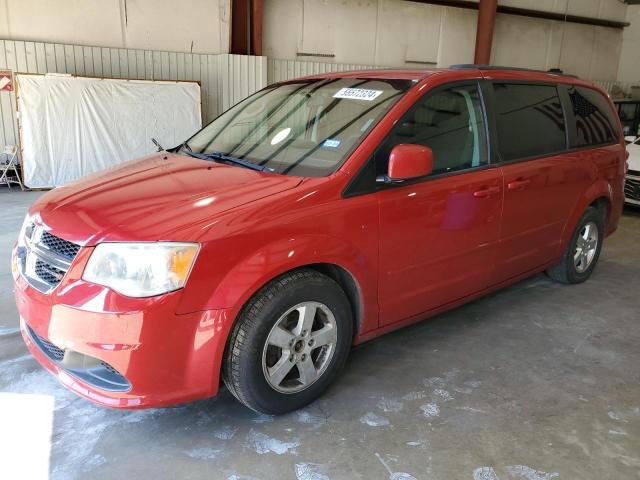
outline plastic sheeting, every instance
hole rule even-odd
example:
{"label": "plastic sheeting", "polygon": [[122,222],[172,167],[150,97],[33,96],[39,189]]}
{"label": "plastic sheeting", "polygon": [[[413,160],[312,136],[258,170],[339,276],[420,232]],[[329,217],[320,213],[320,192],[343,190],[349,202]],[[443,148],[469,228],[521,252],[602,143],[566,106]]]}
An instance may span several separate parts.
{"label": "plastic sheeting", "polygon": [[18,103],[24,184],[32,188],[46,188],[64,185],[83,176],[156,151],[150,139],[155,138],[166,148],[180,144],[201,128],[200,86],[193,82],[171,82],[136,80],[102,79],[61,75],[18,75]]}

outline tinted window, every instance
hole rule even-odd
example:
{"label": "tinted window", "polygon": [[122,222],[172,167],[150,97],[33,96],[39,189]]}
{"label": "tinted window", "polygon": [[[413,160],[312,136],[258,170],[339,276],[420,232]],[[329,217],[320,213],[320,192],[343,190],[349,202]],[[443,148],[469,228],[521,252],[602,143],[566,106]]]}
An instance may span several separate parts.
{"label": "tinted window", "polygon": [[549,154],[561,151],[566,148],[566,138],[563,109],[555,86],[516,84],[494,84],[495,100],[497,119],[497,131],[500,153],[502,160],[506,161]]}
{"label": "tinted window", "polygon": [[588,88],[576,87],[572,87],[569,91],[575,122],[576,137],[573,146],[577,147],[610,143],[616,140],[616,124],[615,117],[606,98],[596,91]]}
{"label": "tinted window", "polygon": [[459,86],[445,89],[432,94],[428,94],[421,98],[398,123],[376,154],[377,174],[386,174],[390,152],[397,144],[418,144],[430,147],[433,152],[434,169],[432,174],[438,174],[480,166],[487,163],[486,146],[486,133],[478,90],[476,86]]}

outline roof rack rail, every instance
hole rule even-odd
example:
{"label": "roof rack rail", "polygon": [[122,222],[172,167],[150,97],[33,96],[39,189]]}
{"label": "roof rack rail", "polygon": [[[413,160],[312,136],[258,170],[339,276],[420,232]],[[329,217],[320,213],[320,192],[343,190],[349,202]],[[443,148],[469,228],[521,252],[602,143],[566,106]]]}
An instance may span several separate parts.
{"label": "roof rack rail", "polygon": [[505,66],[498,66],[482,64],[455,64],[450,66],[451,69],[461,70],[466,69],[493,70],[523,71],[528,72],[545,73],[549,73],[562,75],[575,78],[579,78],[576,75],[566,74],[559,68],[552,68],[546,71],[544,70],[525,68],[521,67]]}

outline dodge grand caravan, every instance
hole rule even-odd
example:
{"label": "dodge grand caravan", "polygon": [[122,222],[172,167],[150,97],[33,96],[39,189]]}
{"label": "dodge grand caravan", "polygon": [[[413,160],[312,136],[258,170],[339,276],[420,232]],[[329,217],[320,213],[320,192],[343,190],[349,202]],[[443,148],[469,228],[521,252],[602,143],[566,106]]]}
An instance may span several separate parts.
{"label": "dodge grand caravan", "polygon": [[595,268],[604,238],[616,229],[624,202],[625,148],[619,120],[606,93],[588,82],[558,74],[493,67],[459,66],[441,70],[360,71],[306,77],[269,86],[231,108],[181,145],[85,178],[41,196],[28,211],[13,254],[13,278],[23,337],[32,354],[69,389],[99,404],[120,408],[154,407],[214,396],[223,381],[236,398],[253,410],[276,414],[294,410],[316,399],[338,375],[353,345],[441,312],[544,270],[553,280],[571,284],[585,281]]}

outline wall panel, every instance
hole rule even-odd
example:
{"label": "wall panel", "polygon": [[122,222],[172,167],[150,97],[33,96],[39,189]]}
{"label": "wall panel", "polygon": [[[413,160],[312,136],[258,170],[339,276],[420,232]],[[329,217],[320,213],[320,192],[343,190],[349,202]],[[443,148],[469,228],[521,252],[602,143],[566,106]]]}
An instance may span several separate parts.
{"label": "wall panel", "polygon": [[[402,0],[361,0],[357,1],[331,0],[265,0],[264,41],[263,51],[267,57],[312,60],[307,54],[326,55],[335,63],[352,63],[408,67],[436,65],[444,68],[454,63],[473,63],[477,17],[477,11]],[[615,79],[619,52],[622,44],[623,30],[540,19],[527,18],[513,15],[499,14],[493,39],[495,63],[528,68],[559,68],[589,78]],[[628,7],[620,0],[500,0],[500,5],[587,16],[616,21],[624,20]]]}
{"label": "wall panel", "polygon": [[340,63],[322,62],[293,60],[273,59],[267,59],[268,70],[267,83],[270,84],[299,77],[330,72],[336,72],[354,70],[375,69],[385,68],[378,66]]}
{"label": "wall panel", "polygon": [[[0,69],[6,67],[17,73],[53,73],[120,78],[159,80],[194,80],[200,82],[202,95],[202,116],[204,125],[226,109],[267,84],[267,66],[265,57],[219,54],[206,54],[68,45],[10,40],[0,40]],[[0,95],[0,149],[5,145],[18,143],[17,133],[15,93],[2,91]]]}
{"label": "wall panel", "polygon": [[61,47],[66,44],[78,44],[119,48],[170,50],[214,54],[229,52],[229,34],[230,0],[24,0],[0,0],[0,38],[57,43]]}

